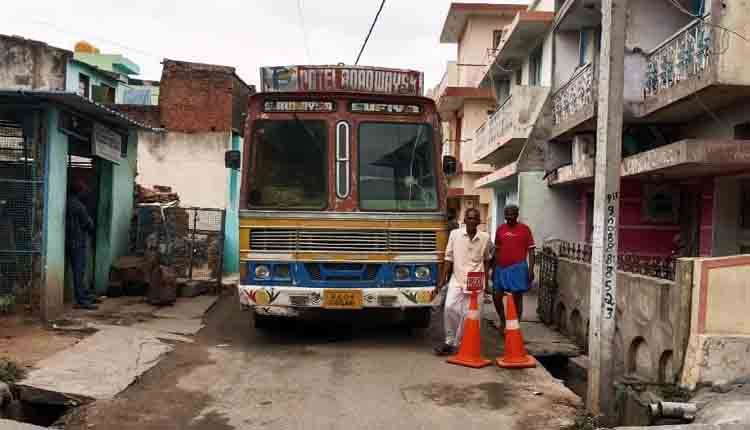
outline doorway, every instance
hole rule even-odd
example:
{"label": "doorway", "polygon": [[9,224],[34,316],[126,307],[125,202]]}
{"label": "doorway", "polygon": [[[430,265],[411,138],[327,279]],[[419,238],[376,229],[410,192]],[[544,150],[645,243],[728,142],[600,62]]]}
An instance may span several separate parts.
{"label": "doorway", "polygon": [[[93,233],[88,233],[84,239],[86,250],[85,268],[83,278],[84,285],[92,291],[95,291],[96,270],[97,264],[98,238],[100,234],[100,191],[101,161],[91,154],[91,146],[89,142],[71,137],[69,137],[69,144],[67,170],[68,186],[66,190],[66,202],[70,201],[73,187],[79,187],[83,190],[79,198],[86,210],[93,223]],[[65,265],[65,302],[73,302],[73,275],[70,263],[70,256],[66,246]],[[72,230],[66,225],[65,234],[66,245],[69,241],[74,239],[68,236]]]}

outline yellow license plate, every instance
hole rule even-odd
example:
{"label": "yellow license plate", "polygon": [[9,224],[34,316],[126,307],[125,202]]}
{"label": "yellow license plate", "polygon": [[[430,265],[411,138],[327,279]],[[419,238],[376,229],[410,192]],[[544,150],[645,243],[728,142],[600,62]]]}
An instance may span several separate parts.
{"label": "yellow license plate", "polygon": [[350,290],[328,289],[323,291],[323,307],[330,309],[361,309],[363,306],[363,295],[361,290]]}

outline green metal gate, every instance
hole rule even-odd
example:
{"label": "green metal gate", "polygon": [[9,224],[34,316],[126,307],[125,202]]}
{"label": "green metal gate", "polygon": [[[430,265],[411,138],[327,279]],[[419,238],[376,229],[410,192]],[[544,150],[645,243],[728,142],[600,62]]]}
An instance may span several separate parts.
{"label": "green metal gate", "polygon": [[20,295],[31,294],[35,274],[39,277],[41,273],[40,255],[42,239],[41,216],[41,203],[43,184],[42,154],[36,140],[26,134],[21,123],[0,118],[0,313]]}

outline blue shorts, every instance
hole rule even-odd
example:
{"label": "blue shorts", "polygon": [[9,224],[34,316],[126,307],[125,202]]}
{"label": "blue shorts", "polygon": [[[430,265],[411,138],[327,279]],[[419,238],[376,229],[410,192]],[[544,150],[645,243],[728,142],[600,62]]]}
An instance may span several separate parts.
{"label": "blue shorts", "polygon": [[513,293],[525,293],[530,289],[530,285],[528,273],[529,268],[527,262],[525,261],[503,268],[496,266],[493,275],[493,289],[495,293],[500,293],[504,292]]}

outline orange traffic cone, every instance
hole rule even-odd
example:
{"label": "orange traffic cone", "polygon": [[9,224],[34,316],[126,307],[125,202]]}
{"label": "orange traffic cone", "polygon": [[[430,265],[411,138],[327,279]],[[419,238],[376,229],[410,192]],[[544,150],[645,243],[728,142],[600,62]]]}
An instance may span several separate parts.
{"label": "orange traffic cone", "polygon": [[481,354],[480,317],[478,307],[478,291],[471,291],[470,303],[469,310],[464,323],[463,335],[460,347],[458,353],[454,356],[447,360],[448,363],[461,365],[474,368],[481,368],[489,365],[492,361],[484,359]]}
{"label": "orange traffic cone", "polygon": [[505,343],[504,355],[497,359],[498,366],[502,368],[531,368],[536,367],[536,360],[528,354],[525,348],[521,332],[516,309],[512,294],[507,293],[506,296],[507,303],[506,308],[506,320]]}

